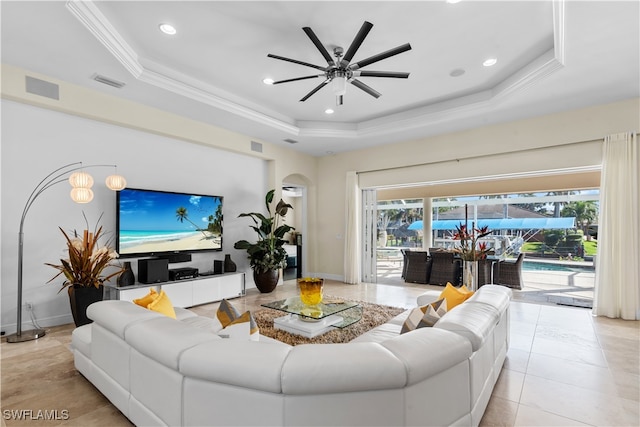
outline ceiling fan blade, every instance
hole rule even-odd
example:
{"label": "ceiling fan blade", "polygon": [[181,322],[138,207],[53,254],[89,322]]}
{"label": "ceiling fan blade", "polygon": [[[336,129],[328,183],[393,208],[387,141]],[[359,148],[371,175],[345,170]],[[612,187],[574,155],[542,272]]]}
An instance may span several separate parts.
{"label": "ceiling fan blade", "polygon": [[271,54],[267,54],[268,57],[281,60],[294,63],[301,65],[310,67],[325,71],[326,67],[323,67],[305,62],[276,55]]}
{"label": "ceiling fan blade", "polygon": [[345,67],[348,65],[355,54],[374,25],[369,22],[365,21],[358,32],[347,51],[344,55],[340,63],[340,67]]}
{"label": "ceiling fan blade", "polygon": [[330,66],[335,66],[335,62],[329,53],[323,45],[310,27],[303,27],[303,30],[311,40],[316,47],[320,52]]}
{"label": "ceiling fan blade", "polygon": [[380,98],[381,94],[362,82],[356,79],[352,79],[350,82],[355,86],[376,98]]}
{"label": "ceiling fan blade", "polygon": [[296,81],[310,79],[319,77],[324,75],[322,74],[318,74],[320,75],[313,75],[301,77],[294,78],[283,80],[278,81],[274,81],[272,84],[274,85],[284,83],[292,82]]}
{"label": "ceiling fan blade", "polygon": [[405,44],[389,50],[385,52],[378,54],[357,62],[350,66],[353,71],[371,64],[377,62],[404,52],[412,49],[409,43]]}
{"label": "ceiling fan blade", "polygon": [[399,72],[377,71],[358,71],[353,74],[362,77],[376,77],[397,78],[408,78],[410,73],[404,72]]}
{"label": "ceiling fan blade", "polygon": [[301,99],[300,98],[300,102],[304,102],[305,101],[314,94],[321,89],[330,82],[330,79],[327,79],[321,83],[306,95]]}

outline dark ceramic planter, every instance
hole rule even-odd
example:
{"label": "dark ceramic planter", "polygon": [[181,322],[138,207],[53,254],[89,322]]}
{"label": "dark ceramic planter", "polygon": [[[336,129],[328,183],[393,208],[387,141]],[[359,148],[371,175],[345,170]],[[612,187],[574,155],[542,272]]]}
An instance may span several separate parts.
{"label": "dark ceramic planter", "polygon": [[262,293],[269,293],[273,291],[276,287],[279,279],[279,270],[272,270],[264,272],[257,273],[254,269],[253,274],[254,281],[258,290]]}
{"label": "dark ceramic planter", "polygon": [[86,311],[89,305],[95,302],[102,301],[103,299],[103,288],[102,284],[99,288],[93,287],[86,287],[76,284],[74,284],[68,288],[71,309],[75,324],[77,327],[93,322],[86,315]]}

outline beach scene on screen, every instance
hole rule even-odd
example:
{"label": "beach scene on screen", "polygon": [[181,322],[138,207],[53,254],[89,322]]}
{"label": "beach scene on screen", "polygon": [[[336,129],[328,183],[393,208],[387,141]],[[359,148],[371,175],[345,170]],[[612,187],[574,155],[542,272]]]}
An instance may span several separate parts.
{"label": "beach scene on screen", "polygon": [[160,192],[143,190],[125,189],[120,192],[119,233],[119,253],[123,255],[130,254],[178,251],[219,250],[222,246],[222,197]]}

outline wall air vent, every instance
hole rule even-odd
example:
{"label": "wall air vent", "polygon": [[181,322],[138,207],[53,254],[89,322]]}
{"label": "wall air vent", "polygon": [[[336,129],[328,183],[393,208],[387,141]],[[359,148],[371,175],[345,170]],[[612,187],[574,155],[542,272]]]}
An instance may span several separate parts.
{"label": "wall air vent", "polygon": [[59,100],[59,86],[56,84],[29,76],[26,76],[25,84],[25,88],[26,92],[56,100]]}
{"label": "wall air vent", "polygon": [[263,148],[261,143],[253,141],[251,141],[251,149],[252,151],[262,153],[262,148]]}
{"label": "wall air vent", "polygon": [[292,140],[294,139],[286,138],[288,139],[284,139],[284,141],[291,144],[295,144],[299,142],[296,140]]}
{"label": "wall air vent", "polygon": [[119,89],[126,85],[124,84],[126,83],[120,82],[115,80],[98,74],[93,74],[92,79],[100,83],[102,83]]}

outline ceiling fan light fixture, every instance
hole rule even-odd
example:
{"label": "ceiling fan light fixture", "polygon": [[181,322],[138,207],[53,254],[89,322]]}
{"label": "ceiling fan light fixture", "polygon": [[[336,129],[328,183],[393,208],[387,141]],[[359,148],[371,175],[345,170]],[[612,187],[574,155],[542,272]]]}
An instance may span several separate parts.
{"label": "ceiling fan light fixture", "polygon": [[343,105],[343,100],[348,82],[375,98],[379,98],[381,94],[355,77],[409,78],[409,73],[401,72],[377,71],[361,71],[362,68],[412,49],[411,45],[407,43],[353,63],[351,61],[373,26],[370,22],[365,21],[345,52],[341,46],[333,48],[334,59],[310,27],[303,27],[303,30],[327,62],[327,66],[322,66],[268,53],[267,57],[313,68],[322,71],[323,74],[298,77],[274,82],[276,84],[305,80],[324,76],[326,79],[299,100],[303,102],[326,86],[330,86],[333,93],[336,98],[336,105]]}
{"label": "ceiling fan light fixture", "polygon": [[337,76],[331,82],[333,94],[337,96],[345,95],[346,93],[347,82],[347,78],[343,76]]}

